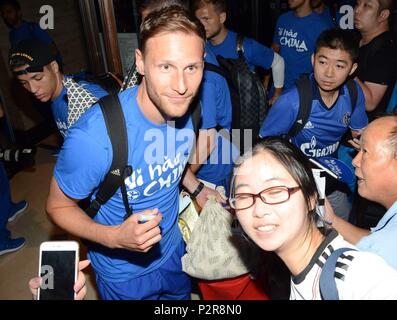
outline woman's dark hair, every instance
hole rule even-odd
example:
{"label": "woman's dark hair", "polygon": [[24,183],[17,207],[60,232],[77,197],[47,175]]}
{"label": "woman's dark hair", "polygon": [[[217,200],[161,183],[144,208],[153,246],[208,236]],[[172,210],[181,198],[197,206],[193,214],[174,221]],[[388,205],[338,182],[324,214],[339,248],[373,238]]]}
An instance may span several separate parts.
{"label": "woman's dark hair", "polygon": [[[312,167],[310,162],[304,154],[295,146],[289,142],[278,137],[267,137],[256,144],[252,151],[247,152],[238,160],[233,173],[233,177],[235,177],[239,168],[247,159],[266,151],[273,155],[285,168],[300,187],[306,202],[308,208],[311,208],[313,199],[317,202],[318,196],[318,192],[312,171]],[[315,206],[310,213],[310,218],[313,223],[316,221]],[[233,185],[231,190],[234,190]]]}
{"label": "woman's dark hair", "polygon": [[339,49],[348,52],[351,57],[354,63],[358,57],[359,49],[359,41],[357,37],[353,32],[349,30],[345,30],[338,28],[332,28],[334,29],[329,29],[322,32],[316,41],[315,54],[322,48]]}

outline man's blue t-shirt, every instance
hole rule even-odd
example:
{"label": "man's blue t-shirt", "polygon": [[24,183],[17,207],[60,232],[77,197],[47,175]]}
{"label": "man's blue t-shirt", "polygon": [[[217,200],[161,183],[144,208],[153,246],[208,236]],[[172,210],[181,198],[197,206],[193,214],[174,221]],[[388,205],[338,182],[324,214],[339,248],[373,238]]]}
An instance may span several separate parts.
{"label": "man's blue t-shirt", "polygon": [[[255,66],[261,67],[265,69],[270,69],[273,62],[274,56],[274,51],[267,47],[250,38],[244,37],[243,41],[244,55],[246,61],[251,70],[253,70]],[[238,59],[237,46],[237,34],[234,32],[229,30],[227,35],[225,39],[222,43],[218,45],[214,45],[209,41],[207,41],[207,46],[215,55],[215,56],[219,55],[226,58]]]}
{"label": "man's blue t-shirt", "polygon": [[330,10],[328,6],[325,6],[323,11],[319,16],[323,18],[326,22],[334,27],[336,27],[336,23],[335,23],[330,11]]}
{"label": "man's blue t-shirt", "polygon": [[[68,113],[67,92],[67,88],[63,87],[60,95],[54,100],[52,102],[51,106],[53,114],[54,119],[59,130],[63,137],[65,137],[67,133],[68,129]],[[104,96],[108,95],[108,92],[98,85],[93,83],[91,83],[84,81],[79,81],[79,85],[83,86],[83,87],[97,98],[101,98]]]}
{"label": "man's blue t-shirt", "polygon": [[[202,122],[201,129],[221,128],[230,131],[232,120],[232,106],[229,88],[227,83],[224,77],[215,72],[205,70],[200,93],[200,98],[202,109]],[[234,149],[229,141],[217,133],[216,146],[208,159],[206,164],[202,165],[197,173],[198,178],[214,183],[216,183],[229,178],[233,167],[232,152]],[[207,45],[205,61],[217,65],[219,65],[214,55]]]}
{"label": "man's blue t-shirt", "polygon": [[[349,128],[353,130],[361,130],[367,126],[368,120],[365,111],[365,102],[363,93],[361,87],[356,83],[358,93],[356,106],[352,115],[351,112],[351,103],[348,89],[346,85],[340,88],[339,96],[334,105],[329,108],[325,105],[321,98],[319,90],[315,83],[313,73],[310,77],[312,81],[313,91],[313,100],[311,113],[305,126],[296,136],[291,139],[292,143],[299,147],[303,153],[310,157],[334,156],[342,137]],[[275,136],[279,136],[287,134],[295,122],[298,115],[299,107],[299,94],[296,85],[283,93],[272,107],[260,130],[260,137]]]}
{"label": "man's blue t-shirt", "polygon": [[362,251],[366,251],[374,253],[380,256],[391,266],[397,270],[397,257],[395,245],[397,240],[397,201],[388,210],[382,218],[374,228],[371,228],[371,233],[368,235],[360,239],[356,245],[358,249]]}
{"label": "man's blue t-shirt", "polygon": [[[177,224],[179,200],[179,184],[185,168],[193,141],[194,132],[190,113],[179,119],[173,124],[172,122],[159,125],[153,123],[144,116],[136,100],[138,87],[134,87],[119,94],[126,124],[128,139],[128,163],[133,169],[133,174],[125,180],[129,202],[134,213],[156,208],[164,215],[160,224],[162,240],[147,253],[138,253],[125,250],[116,250],[100,247],[89,252],[89,256],[95,271],[104,281],[115,282],[127,281],[151,272],[168,260],[181,240],[181,234]],[[82,199],[88,197],[104,178],[110,167],[113,156],[111,144],[100,107],[97,103],[85,112],[81,118],[70,128],[55,168],[54,176],[61,190],[68,196],[74,199]],[[101,207],[94,221],[104,225],[122,225],[125,212],[120,189],[107,203]]]}
{"label": "man's blue t-shirt", "polygon": [[289,11],[279,17],[275,30],[273,42],[280,46],[280,54],[283,58],[285,63],[285,72],[284,91],[294,85],[295,81],[299,78],[301,74],[312,72],[311,56],[315,49],[315,44],[319,35],[325,30],[333,27],[333,24],[327,21],[314,12],[307,16],[303,17],[297,17],[293,11]]}
{"label": "man's blue t-shirt", "polygon": [[46,45],[50,45],[53,41],[52,39],[45,30],[41,29],[37,23],[31,22],[23,21],[19,27],[15,29],[11,29],[9,33],[9,39],[12,47],[13,47],[20,42],[24,40],[32,39],[36,39]]}

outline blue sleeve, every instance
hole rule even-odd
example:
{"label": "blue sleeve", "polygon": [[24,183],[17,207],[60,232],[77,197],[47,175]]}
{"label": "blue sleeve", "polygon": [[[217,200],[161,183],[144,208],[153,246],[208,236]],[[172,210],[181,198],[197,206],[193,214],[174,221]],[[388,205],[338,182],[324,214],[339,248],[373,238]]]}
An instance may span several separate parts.
{"label": "blue sleeve", "polygon": [[215,128],[217,125],[216,113],[217,107],[216,103],[217,99],[217,95],[216,86],[214,82],[217,75],[213,72],[209,71],[205,71],[203,80],[202,85],[200,91],[200,98],[202,110],[202,122],[201,129],[208,129]]}
{"label": "blue sleeve", "polygon": [[[111,146],[107,147],[99,138],[93,136],[87,131],[80,128],[80,126],[73,126],[69,131],[61,151],[58,158],[54,172],[54,176],[61,190],[69,197],[76,199],[82,199],[88,197],[92,191],[96,189],[107,173],[110,167],[112,159],[112,155]],[[98,130],[102,132],[107,129],[103,127],[99,126]],[[95,133],[95,129],[90,131]],[[85,121],[79,121],[80,124]],[[87,112],[83,117],[87,116]]]}
{"label": "blue sleeve", "polygon": [[357,101],[355,109],[351,117],[350,125],[349,127],[353,130],[357,130],[364,129],[368,124],[368,119],[366,114],[365,103],[365,99],[364,94],[359,84],[355,81],[355,82],[357,89]]}
{"label": "blue sleeve", "polygon": [[248,62],[253,65],[261,67],[265,69],[270,69],[273,62],[274,56],[274,51],[271,49],[263,45],[252,39],[244,39],[245,56]]}
{"label": "blue sleeve", "polygon": [[45,30],[41,29],[39,25],[37,23],[33,23],[31,24],[32,28],[32,32],[35,37],[43,43],[47,45],[49,45],[54,42],[53,40]]}
{"label": "blue sleeve", "polygon": [[282,135],[287,134],[292,127],[296,119],[298,111],[299,105],[299,100],[298,93],[295,87],[292,89],[287,91],[280,96],[276,102],[270,109],[268,114],[264,121],[260,130],[259,135],[263,138],[269,136],[278,136]]}

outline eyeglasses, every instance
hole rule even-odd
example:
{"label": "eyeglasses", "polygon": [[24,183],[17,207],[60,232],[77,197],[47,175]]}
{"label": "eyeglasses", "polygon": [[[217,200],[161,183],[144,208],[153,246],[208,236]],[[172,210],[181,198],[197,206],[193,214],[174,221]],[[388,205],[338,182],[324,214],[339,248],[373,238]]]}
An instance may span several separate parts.
{"label": "eyeglasses", "polygon": [[230,197],[229,202],[231,207],[236,210],[242,210],[247,209],[253,206],[256,198],[260,198],[265,204],[273,205],[280,204],[289,200],[291,195],[301,188],[298,186],[289,188],[285,186],[275,186],[273,187],[267,188],[256,194],[246,193],[238,193],[233,196],[235,197]]}

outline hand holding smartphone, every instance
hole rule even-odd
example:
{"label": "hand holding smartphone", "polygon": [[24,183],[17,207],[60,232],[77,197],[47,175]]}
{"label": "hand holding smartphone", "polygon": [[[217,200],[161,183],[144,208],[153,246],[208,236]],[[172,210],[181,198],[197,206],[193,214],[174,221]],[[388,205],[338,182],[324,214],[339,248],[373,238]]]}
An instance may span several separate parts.
{"label": "hand holding smartphone", "polygon": [[74,300],[76,296],[74,289],[74,285],[77,281],[79,257],[79,244],[74,241],[50,241],[48,242],[43,242],[40,247],[39,268],[39,275],[42,279],[42,283],[38,291],[38,300]]}

